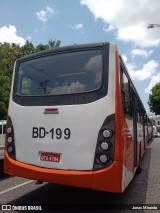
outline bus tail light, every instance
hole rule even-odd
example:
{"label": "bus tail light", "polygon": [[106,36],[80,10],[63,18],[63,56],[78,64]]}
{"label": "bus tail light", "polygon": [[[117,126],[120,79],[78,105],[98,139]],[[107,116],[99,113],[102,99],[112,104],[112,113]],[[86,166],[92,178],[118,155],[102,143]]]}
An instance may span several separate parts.
{"label": "bus tail light", "polygon": [[114,152],[115,134],[115,115],[113,114],[106,118],[99,132],[98,137],[96,149],[95,154],[94,164],[93,169],[95,170],[103,168],[109,165],[113,162],[114,158]]}
{"label": "bus tail light", "polygon": [[112,137],[112,135],[113,133],[111,129],[104,129],[102,132],[103,137],[107,139]]}
{"label": "bus tail light", "polygon": [[111,146],[110,142],[106,141],[102,141],[100,144],[101,149],[104,150],[109,150]]}
{"label": "bus tail light", "polygon": [[14,131],[13,124],[12,126],[12,121],[9,115],[8,117],[7,125],[6,138],[6,147],[8,154],[12,159],[16,159],[15,146]]}
{"label": "bus tail light", "polygon": [[104,164],[102,163],[106,164],[109,159],[107,155],[105,154],[101,154],[99,157],[99,158],[100,163]]}

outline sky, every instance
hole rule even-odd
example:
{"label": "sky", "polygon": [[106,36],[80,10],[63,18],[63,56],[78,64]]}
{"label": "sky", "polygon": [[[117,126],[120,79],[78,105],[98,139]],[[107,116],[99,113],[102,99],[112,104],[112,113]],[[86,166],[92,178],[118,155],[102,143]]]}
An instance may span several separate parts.
{"label": "sky", "polygon": [[26,40],[30,41],[35,46],[41,43],[46,45],[50,39],[61,40],[61,46],[76,44],[81,44],[106,41],[110,41],[116,43],[121,54],[127,66],[128,70],[147,112],[149,112],[148,101],[148,97],[151,89],[156,83],[160,81],[160,27],[149,29],[147,27],[149,23],[154,24],[160,24],[160,3],[156,0],[73,0],[4,0],[0,0],[0,42],[16,43],[22,46],[25,44]]}

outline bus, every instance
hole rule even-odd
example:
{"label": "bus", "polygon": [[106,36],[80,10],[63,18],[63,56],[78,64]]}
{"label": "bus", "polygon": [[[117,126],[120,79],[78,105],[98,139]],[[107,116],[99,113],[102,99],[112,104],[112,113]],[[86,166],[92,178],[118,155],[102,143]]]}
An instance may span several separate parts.
{"label": "bus", "polygon": [[6,124],[6,120],[0,120],[0,160],[3,160],[4,158],[4,152],[5,142],[5,138]]}
{"label": "bus", "polygon": [[147,138],[148,142],[152,139],[153,135],[154,124],[153,126],[154,123],[153,120],[148,117],[148,121],[147,134],[148,140]]}
{"label": "bus", "polygon": [[12,82],[8,112],[5,150],[4,171],[8,174],[42,182],[48,182],[103,191],[120,193],[124,191],[133,178],[135,174],[141,171],[142,158],[147,145],[147,114],[142,102],[132,81],[116,44],[109,42],[101,42],[97,43],[66,46],[31,54],[18,59],[15,63]]}

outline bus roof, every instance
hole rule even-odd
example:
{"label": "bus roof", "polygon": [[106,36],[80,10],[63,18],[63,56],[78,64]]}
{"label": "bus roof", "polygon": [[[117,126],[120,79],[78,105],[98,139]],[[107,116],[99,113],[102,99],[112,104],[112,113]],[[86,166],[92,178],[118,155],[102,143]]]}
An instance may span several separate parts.
{"label": "bus roof", "polygon": [[41,56],[48,54],[59,52],[70,51],[78,49],[90,48],[103,47],[103,46],[111,44],[116,46],[117,45],[111,42],[97,42],[99,43],[95,43],[81,44],[75,44],[67,46],[60,47],[48,49],[49,50],[45,50],[38,52],[32,53],[28,55],[25,55],[20,58],[17,59],[17,61],[26,60],[30,58]]}

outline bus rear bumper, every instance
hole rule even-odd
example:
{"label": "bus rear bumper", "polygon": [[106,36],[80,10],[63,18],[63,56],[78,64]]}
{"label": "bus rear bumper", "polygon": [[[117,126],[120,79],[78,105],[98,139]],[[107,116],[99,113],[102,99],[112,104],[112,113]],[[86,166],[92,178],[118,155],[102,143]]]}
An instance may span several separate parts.
{"label": "bus rear bumper", "polygon": [[122,192],[122,169],[121,164],[117,161],[116,160],[113,164],[106,168],[101,170],[93,171],[86,171],[64,170],[58,170],[45,168],[41,168],[33,165],[29,165],[12,159],[8,156],[7,152],[5,150],[4,168],[4,172],[11,175],[25,178],[33,180],[38,180],[46,182],[51,182],[53,183],[66,185],[79,187],[88,188],[104,191],[113,192]]}

